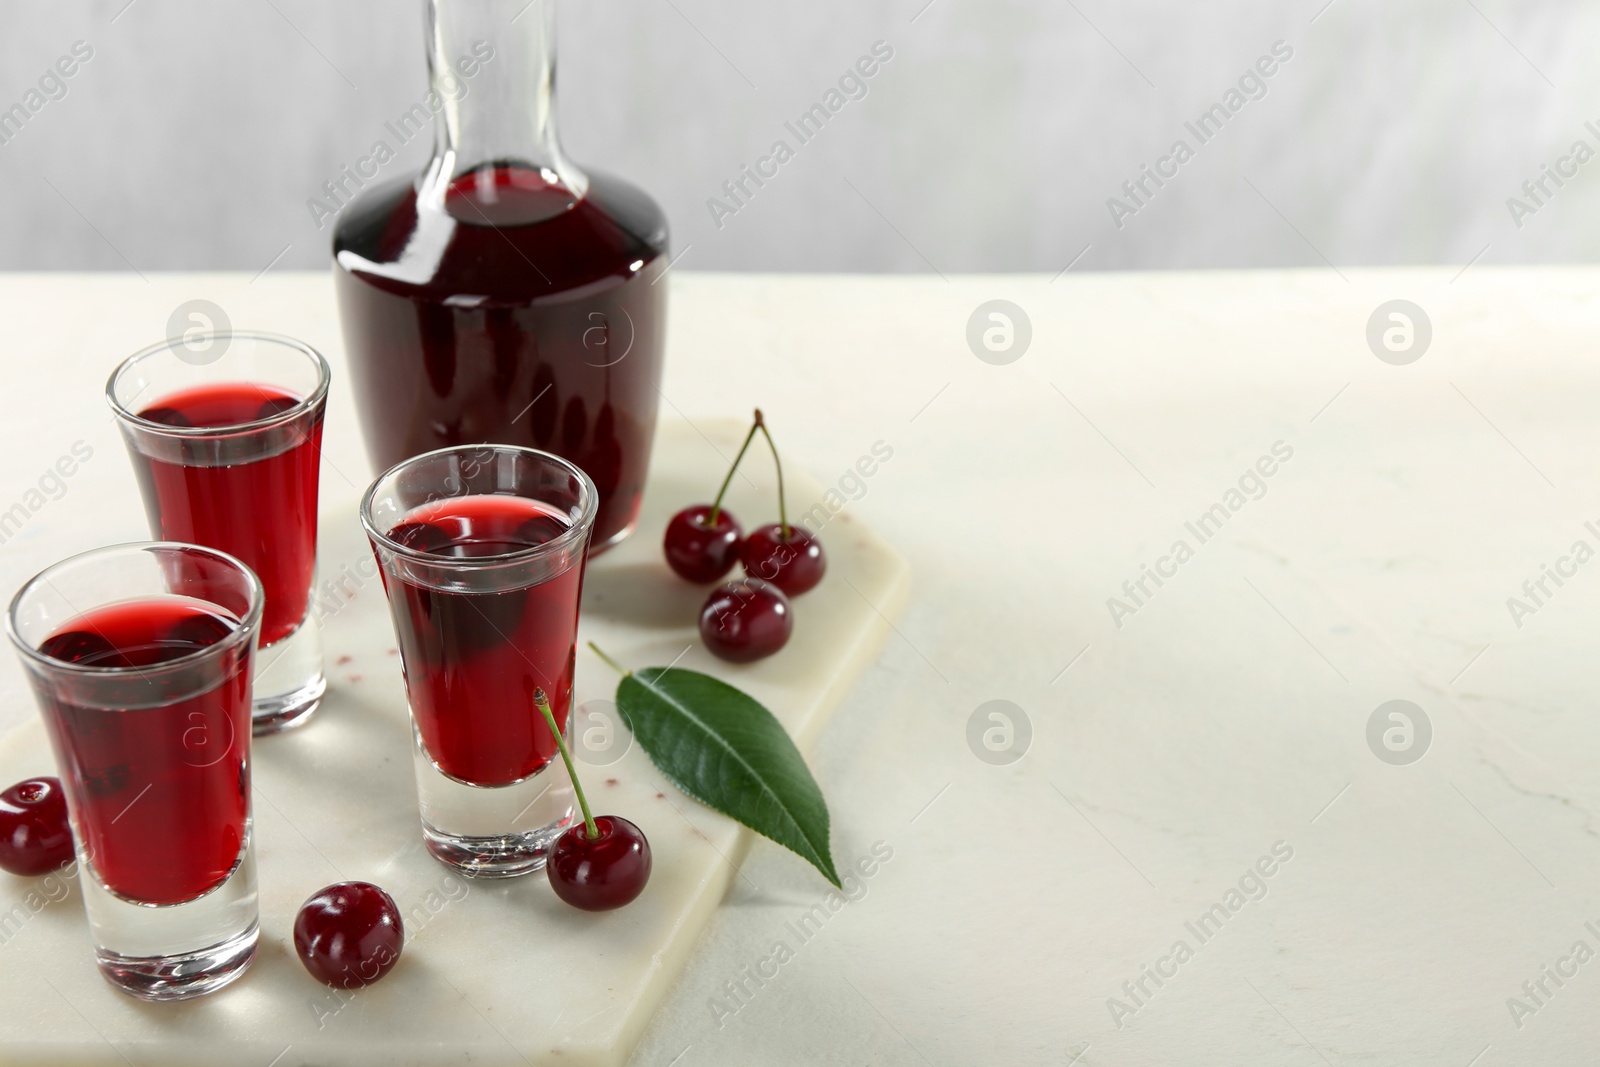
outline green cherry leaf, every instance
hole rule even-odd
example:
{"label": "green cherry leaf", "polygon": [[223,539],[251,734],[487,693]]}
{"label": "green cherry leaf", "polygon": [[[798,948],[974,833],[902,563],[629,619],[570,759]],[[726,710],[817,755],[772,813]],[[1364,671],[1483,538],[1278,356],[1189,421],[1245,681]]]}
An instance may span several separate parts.
{"label": "green cherry leaf", "polygon": [[791,738],[771,712],[746,693],[709,675],[680,668],[647,668],[625,675],[618,684],[616,703],[634,736],[659,770],[683,793],[790,849],[815,866],[833,886],[841,886],[829,849],[829,814],[822,793]]}

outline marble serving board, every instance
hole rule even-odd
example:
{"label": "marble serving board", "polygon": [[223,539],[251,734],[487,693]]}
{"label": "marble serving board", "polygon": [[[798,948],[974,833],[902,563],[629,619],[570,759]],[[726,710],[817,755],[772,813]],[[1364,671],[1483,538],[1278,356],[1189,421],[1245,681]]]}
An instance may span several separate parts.
{"label": "marble serving board", "polygon": [[[738,872],[755,835],[673,790],[635,745],[609,764],[579,764],[595,809],[634,819],[653,843],[654,871],[644,896],[622,911],[593,916],[557,901],[542,874],[507,882],[467,882],[430,858],[420,844],[405,700],[389,614],[357,517],[358,488],[339,471],[325,469],[319,560],[329,694],[315,719],[302,729],[254,744],[254,792],[263,926],[258,959],[244,978],[213,996],[172,1006],[140,1003],[114,991],[97,975],[77,887],[58,876],[28,880],[0,874],[0,1063],[157,1065],[556,1064],[623,1064]],[[676,580],[661,561],[659,541],[670,513],[713,492],[745,429],[731,422],[666,423],[659,434],[641,519],[634,537],[590,565],[584,598],[577,681],[579,701],[608,700],[616,677],[582,643],[591,639],[628,666],[676,664],[706,671],[745,688],[775,713],[805,752],[876,651],[907,597],[910,570],[902,558],[838,506],[843,499],[800,471],[787,471],[791,514],[831,515],[819,531],[830,561],[827,580],[795,603],[795,634],[782,653],[762,663],[734,667],[709,656],[694,626],[706,590]],[[393,894],[404,914],[406,941],[402,961],[383,981],[367,989],[337,993],[311,980],[294,954],[290,931],[299,905],[321,885],[345,879],[372,880]],[[730,509],[752,525],[776,519],[772,465],[764,452],[752,451],[729,493]],[[0,740],[0,782],[55,771],[42,729],[36,721]]]}

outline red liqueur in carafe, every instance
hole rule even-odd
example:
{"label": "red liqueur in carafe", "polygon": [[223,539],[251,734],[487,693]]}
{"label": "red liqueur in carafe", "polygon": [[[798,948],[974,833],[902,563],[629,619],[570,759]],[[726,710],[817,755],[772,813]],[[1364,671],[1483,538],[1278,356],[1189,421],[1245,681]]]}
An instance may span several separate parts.
{"label": "red liqueur in carafe", "polygon": [[600,492],[593,544],[601,548],[625,536],[637,518],[656,417],[664,340],[667,252],[666,218],[650,197],[619,179],[579,171],[561,152],[553,125],[553,4],[520,13],[526,0],[433,0],[429,8],[430,68],[437,111],[435,155],[420,176],[365,189],[339,213],[333,244],[337,293],[353,382],[369,455],[379,470],[436,447],[485,442],[524,445],[557,453],[584,468]]}

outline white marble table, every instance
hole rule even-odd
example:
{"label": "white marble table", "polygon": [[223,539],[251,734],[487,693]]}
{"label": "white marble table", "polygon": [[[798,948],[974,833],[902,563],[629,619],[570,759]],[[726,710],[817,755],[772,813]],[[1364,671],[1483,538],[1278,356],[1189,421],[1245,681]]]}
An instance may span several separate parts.
{"label": "white marble table", "polygon": [[[911,558],[915,594],[885,651],[815,744],[813,766],[836,812],[836,855],[865,869],[851,901],[829,911],[817,881],[777,849],[757,846],[635,1052],[635,1064],[853,1063],[1180,1064],[1568,1064],[1592,1060],[1600,992],[1600,773],[1599,658],[1589,650],[1600,620],[1600,563],[1571,559],[1575,541],[1600,550],[1599,458],[1596,269],[1443,270],[915,279],[680,275],[675,280],[666,396],[690,420],[739,413],[759,401],[800,465],[844,480],[849,510]],[[265,275],[0,278],[0,315],[9,339],[1,510],[81,437],[96,453],[0,552],[5,590],[66,552],[142,534],[135,492],[97,391],[114,360],[162,333],[173,306],[198,295],[221,302],[236,324],[277,328],[339,353],[326,278]],[[969,315],[995,297],[1018,303],[1031,319],[1031,348],[1009,366],[981,362],[965,340]],[[1433,324],[1430,348],[1409,366],[1380,361],[1366,343],[1368,317],[1393,298],[1420,304]],[[1432,724],[1427,754],[1406,766],[1380,760],[1367,740],[1369,718],[1389,700],[1414,701]],[[969,718],[992,699],[1019,704],[1032,727],[1026,755],[1009,765],[983,761],[968,744]],[[0,725],[32,715],[17,666],[0,664]],[[1293,453],[1236,498],[1228,494],[1279,442]],[[880,440],[894,457],[858,483],[847,472]],[[365,469],[355,440],[330,441],[333,459]],[[1531,601],[1544,564],[1570,573]],[[1170,575],[1130,597],[1147,564]],[[1203,539],[1185,526],[1221,503]]]}

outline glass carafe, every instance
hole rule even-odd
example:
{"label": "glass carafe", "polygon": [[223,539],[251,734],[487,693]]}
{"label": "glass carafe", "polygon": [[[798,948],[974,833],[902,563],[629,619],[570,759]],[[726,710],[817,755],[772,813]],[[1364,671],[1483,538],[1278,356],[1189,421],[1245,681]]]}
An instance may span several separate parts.
{"label": "glass carafe", "polygon": [[430,96],[399,120],[402,133],[431,116],[436,131],[433,158],[415,178],[370,185],[348,170],[350,202],[340,205],[333,244],[338,302],[368,454],[378,471],[433,449],[471,443],[515,444],[553,451],[582,467],[598,488],[599,506],[592,543],[599,550],[625,537],[636,521],[655,426],[665,333],[667,227],[663,213],[650,197],[619,178],[581,172],[561,151],[554,124],[554,0],[428,0],[427,15]]}

